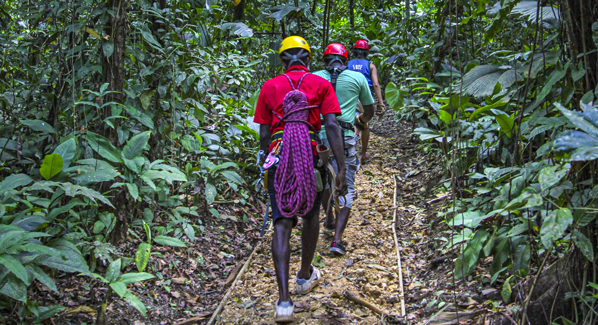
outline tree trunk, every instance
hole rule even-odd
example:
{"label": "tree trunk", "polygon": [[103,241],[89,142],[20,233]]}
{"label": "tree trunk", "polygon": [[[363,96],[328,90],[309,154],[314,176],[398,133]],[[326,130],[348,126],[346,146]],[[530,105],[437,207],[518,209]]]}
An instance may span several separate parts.
{"label": "tree trunk", "polygon": [[582,61],[587,73],[583,79],[585,92],[590,91],[596,88],[598,75],[598,53],[592,51],[597,49],[592,37],[592,24],[598,20],[598,0],[566,0],[565,17],[567,33],[570,42],[569,46],[573,60],[577,60],[578,55],[584,55],[578,60]]}
{"label": "tree trunk", "polygon": [[245,0],[241,0],[238,5],[237,4],[234,8],[234,13],[233,22],[241,21],[243,20],[245,4]]}
{"label": "tree trunk", "polygon": [[113,43],[113,53],[108,57],[102,52],[102,66],[104,77],[104,82],[109,83],[108,90],[115,91],[106,96],[105,102],[111,102],[124,103],[123,94],[123,90],[125,75],[124,61],[125,57],[125,45],[129,30],[126,8],[126,0],[108,0],[107,5],[113,12],[105,26],[105,30],[108,37],[107,41]]}
{"label": "tree trunk", "polygon": [[[108,89],[113,92],[106,95],[103,102],[115,102],[124,104],[124,97],[123,92],[125,76],[125,68],[124,64],[125,58],[125,46],[129,31],[128,20],[126,9],[127,4],[127,0],[107,0],[107,7],[112,10],[112,14],[106,24],[105,29],[108,39],[102,42],[112,42],[113,46],[113,51],[110,55],[106,56],[106,51],[102,50],[102,61],[103,81],[109,84]],[[125,240],[128,227],[128,222],[126,214],[118,214],[114,233],[112,237],[112,243],[117,244]],[[116,142],[114,131],[109,138],[113,143]],[[105,116],[111,114],[111,112],[104,112]]]}
{"label": "tree trunk", "polygon": [[349,0],[349,10],[350,26],[351,30],[353,30],[355,29],[354,22],[354,9],[355,3],[354,5],[355,0]]}

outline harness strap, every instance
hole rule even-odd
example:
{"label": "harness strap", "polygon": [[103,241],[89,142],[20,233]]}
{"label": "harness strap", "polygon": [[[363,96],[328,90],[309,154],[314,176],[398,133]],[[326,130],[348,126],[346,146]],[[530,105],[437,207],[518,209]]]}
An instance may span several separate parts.
{"label": "harness strap", "polygon": [[347,69],[347,66],[344,65],[337,68],[332,67],[330,66],[326,67],[326,70],[330,73],[331,77],[331,83],[336,93],[336,84],[337,80],[341,73]]}
{"label": "harness strap", "polygon": [[[284,121],[285,123],[292,122],[301,123],[307,125],[310,130],[315,131],[314,126],[307,122],[302,120],[296,120],[288,119],[289,115],[285,115],[281,117],[281,116],[272,110],[272,112],[279,120],[274,127],[277,128],[280,123]],[[296,88],[290,77],[285,73],[283,74],[289,82],[293,91],[301,91],[300,88],[302,83],[304,79],[309,73],[306,72],[301,78]],[[311,105],[299,110],[297,110],[291,113],[292,114],[302,111],[320,107],[319,103],[318,105]]]}

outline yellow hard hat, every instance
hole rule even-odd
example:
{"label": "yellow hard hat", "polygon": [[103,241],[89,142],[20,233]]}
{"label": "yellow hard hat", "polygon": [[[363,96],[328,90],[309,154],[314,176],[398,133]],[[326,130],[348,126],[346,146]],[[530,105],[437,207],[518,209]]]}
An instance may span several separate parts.
{"label": "yellow hard hat", "polygon": [[282,41],[281,46],[279,50],[279,56],[285,51],[290,49],[297,48],[301,48],[306,50],[309,54],[310,60],[312,57],[311,51],[309,45],[305,39],[299,36],[289,36]]}

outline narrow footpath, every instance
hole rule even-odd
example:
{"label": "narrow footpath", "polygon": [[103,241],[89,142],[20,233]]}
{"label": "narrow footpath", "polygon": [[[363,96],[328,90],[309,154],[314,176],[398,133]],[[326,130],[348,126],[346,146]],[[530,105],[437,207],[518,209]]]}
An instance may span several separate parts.
{"label": "narrow footpath", "polygon": [[[386,310],[400,310],[397,264],[392,231],[392,212],[394,189],[393,170],[379,163],[384,160],[379,152],[372,150],[374,160],[361,168],[356,180],[357,197],[345,235],[348,246],[346,255],[342,257],[334,257],[329,253],[330,237],[320,234],[315,260],[323,275],[323,282],[309,294],[300,297],[294,294],[295,275],[300,265],[301,244],[300,239],[301,224],[296,227],[291,238],[291,279],[290,286],[295,305],[296,324],[341,324],[351,320],[374,324],[381,318],[366,308],[354,305],[342,296],[342,292],[347,289],[359,294]],[[238,283],[222,315],[221,324],[272,324],[274,304],[277,297],[277,288],[270,249],[271,231],[256,252],[247,270]],[[372,142],[378,148],[385,140],[376,136]],[[324,220],[324,212],[320,213],[320,220]]]}
{"label": "narrow footpath", "polygon": [[[374,124],[370,145],[372,160],[362,166],[356,178],[357,196],[345,235],[348,246],[346,256],[334,257],[329,253],[330,237],[320,233],[315,261],[323,274],[324,281],[307,295],[299,296],[294,293],[295,276],[300,264],[300,240],[301,222],[291,236],[291,292],[295,305],[296,324],[479,324],[486,324],[486,320],[481,319],[482,309],[471,298],[471,283],[455,283],[452,279],[453,260],[457,255],[445,246],[445,225],[439,226],[438,209],[447,203],[448,195],[439,187],[441,164],[434,156],[424,154],[417,141],[411,137],[411,126],[398,123],[388,116]],[[239,277],[217,324],[272,324],[274,307],[278,295],[270,248],[271,232],[266,234],[244,273]],[[400,289],[396,250],[393,238],[393,200],[396,175],[399,179],[397,210],[397,231],[402,258],[403,274],[407,311],[404,318],[383,317],[362,305],[348,300],[344,293],[349,291],[392,315],[400,315]],[[324,212],[320,213],[320,220],[324,221]]]}

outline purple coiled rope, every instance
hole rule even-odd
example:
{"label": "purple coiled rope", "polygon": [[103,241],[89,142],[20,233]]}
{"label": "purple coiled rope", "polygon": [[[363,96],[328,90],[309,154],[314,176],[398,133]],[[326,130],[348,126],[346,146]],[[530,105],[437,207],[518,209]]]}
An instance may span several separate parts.
{"label": "purple coiled rope", "polygon": [[295,88],[290,78],[285,74],[293,89],[285,95],[283,102],[284,117],[280,120],[285,122],[282,140],[282,146],[279,163],[274,182],[275,198],[281,213],[284,217],[304,216],[312,209],[316,195],[316,186],[314,176],[313,155],[309,130],[311,126],[308,122],[310,108],[316,107],[320,105],[309,106],[307,95],[298,89],[307,73],[300,80],[297,88]]}

